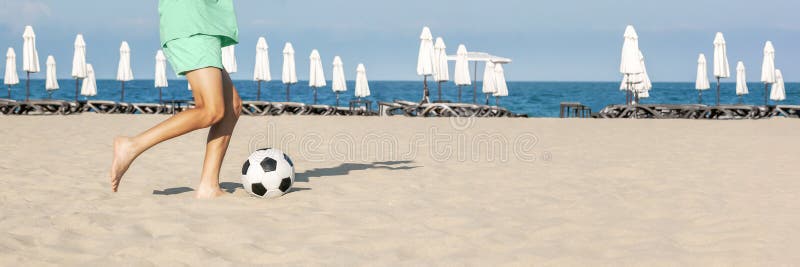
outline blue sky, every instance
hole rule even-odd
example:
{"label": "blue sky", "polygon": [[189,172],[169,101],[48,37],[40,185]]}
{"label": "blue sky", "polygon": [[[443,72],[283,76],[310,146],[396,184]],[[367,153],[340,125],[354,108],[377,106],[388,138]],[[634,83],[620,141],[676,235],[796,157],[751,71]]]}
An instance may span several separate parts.
{"label": "blue sky", "polygon": [[[335,55],[343,56],[349,79],[354,78],[356,64],[365,63],[371,80],[416,80],[415,70],[419,35],[422,25],[431,27],[433,34],[444,38],[452,54],[461,42],[471,51],[483,51],[511,58],[515,61],[505,69],[510,81],[613,81],[619,79],[618,66],[624,28],[630,23],[636,26],[651,77],[655,81],[692,81],[695,77],[697,54],[702,53],[712,57],[714,33],[725,32],[732,69],[738,60],[743,60],[749,71],[749,80],[759,80],[763,42],[773,40],[777,51],[777,64],[788,81],[800,81],[800,20],[796,15],[800,9],[800,0],[729,1],[683,0],[663,1],[649,0],[583,1],[477,0],[443,1],[408,0],[402,1],[351,0],[347,1],[301,0],[235,0],[240,30],[240,45],[236,48],[240,72],[232,75],[234,79],[251,79],[256,43],[259,36],[265,36],[269,44],[273,78],[280,76],[281,50],[285,41],[291,41],[297,50],[298,74],[302,80],[308,73],[308,55],[313,48],[319,49],[328,66]],[[88,44],[88,61],[94,65],[99,78],[114,78],[116,71],[120,41],[128,41],[132,49],[134,74],[137,78],[148,79],[153,77],[154,54],[159,47],[157,1],[59,0],[0,0],[0,46],[13,47],[21,54],[22,42],[21,35],[25,25],[34,25],[42,65],[48,53],[54,55],[59,65],[59,77],[69,77],[74,35],[83,32]],[[41,78],[44,73],[32,75]]]}

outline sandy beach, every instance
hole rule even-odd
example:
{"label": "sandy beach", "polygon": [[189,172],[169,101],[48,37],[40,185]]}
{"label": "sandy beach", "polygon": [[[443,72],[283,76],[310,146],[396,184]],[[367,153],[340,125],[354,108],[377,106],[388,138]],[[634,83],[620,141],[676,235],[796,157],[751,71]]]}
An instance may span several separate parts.
{"label": "sandy beach", "polygon": [[[113,136],[135,134],[166,118],[161,116],[83,114],[74,116],[0,117],[0,208],[0,266],[225,265],[560,265],[718,266],[789,265],[800,262],[796,249],[800,246],[800,164],[800,143],[797,139],[800,126],[795,120],[781,119],[753,121],[493,119],[456,121],[447,119],[314,117],[242,117],[222,169],[223,187],[231,193],[212,202],[192,199],[203,157],[206,131],[199,131],[162,144],[139,158],[125,177],[119,193],[111,194],[107,178]],[[269,201],[249,197],[240,186],[241,165],[253,149],[276,146],[292,156],[298,169],[295,189],[280,199]]]}

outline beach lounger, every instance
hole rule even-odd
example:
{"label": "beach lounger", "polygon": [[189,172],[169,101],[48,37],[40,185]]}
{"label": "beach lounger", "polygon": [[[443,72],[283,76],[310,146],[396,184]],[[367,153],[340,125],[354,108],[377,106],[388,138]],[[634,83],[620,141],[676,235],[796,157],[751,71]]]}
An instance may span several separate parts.
{"label": "beach lounger", "polygon": [[119,106],[118,102],[110,101],[106,101],[94,100],[92,101],[87,101],[85,105],[86,105],[85,111],[93,112],[101,114],[110,114],[118,112]]}
{"label": "beach lounger", "polygon": [[272,102],[274,108],[270,111],[270,115],[276,116],[281,115],[303,115],[307,112],[308,108],[305,104],[301,103],[291,102]]}
{"label": "beach lounger", "polygon": [[327,116],[332,115],[336,112],[336,108],[331,106],[325,105],[309,105],[305,115],[310,115]]}
{"label": "beach lounger", "polygon": [[262,116],[269,115],[272,108],[272,103],[264,101],[243,101],[242,106],[242,113],[246,115],[253,116]]}
{"label": "beach lounger", "polygon": [[143,103],[135,103],[131,105],[134,111],[135,112],[141,114],[160,114],[164,108],[164,105],[159,104]]}

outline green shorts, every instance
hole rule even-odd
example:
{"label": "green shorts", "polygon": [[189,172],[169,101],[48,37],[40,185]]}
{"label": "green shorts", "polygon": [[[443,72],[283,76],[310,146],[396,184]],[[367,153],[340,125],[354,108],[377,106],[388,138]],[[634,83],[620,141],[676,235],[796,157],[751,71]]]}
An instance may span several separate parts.
{"label": "green shorts", "polygon": [[220,69],[224,69],[222,62],[222,54],[221,49],[222,42],[221,37],[212,35],[197,34],[189,37],[175,39],[167,42],[164,46],[163,50],[172,67],[176,74],[183,76],[190,71],[210,67],[215,67]]}

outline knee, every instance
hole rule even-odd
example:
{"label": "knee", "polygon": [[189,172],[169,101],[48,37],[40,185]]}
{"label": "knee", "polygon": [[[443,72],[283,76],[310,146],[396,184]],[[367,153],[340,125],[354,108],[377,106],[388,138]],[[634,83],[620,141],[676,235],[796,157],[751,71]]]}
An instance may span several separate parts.
{"label": "knee", "polygon": [[224,109],[210,106],[207,106],[199,108],[201,116],[200,120],[204,128],[210,127],[216,124],[221,121],[224,117]]}

